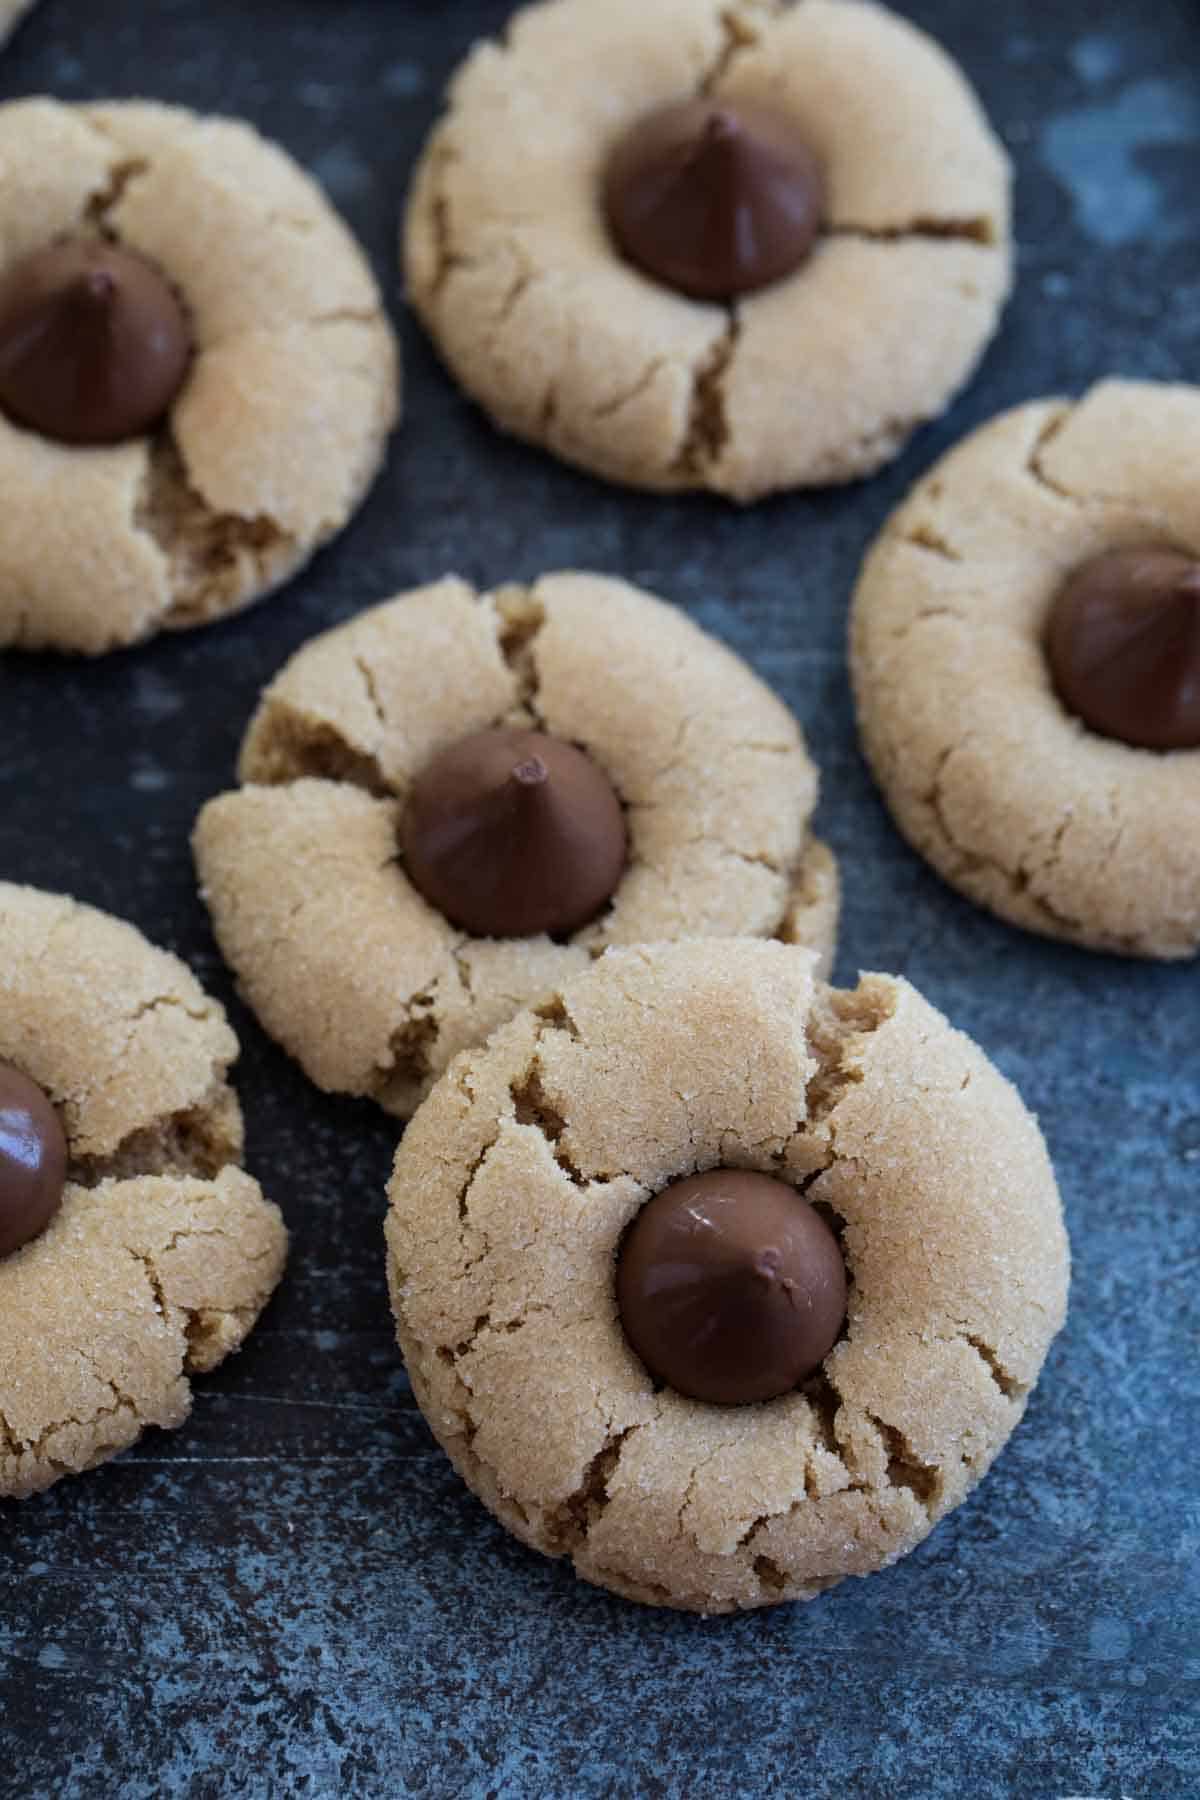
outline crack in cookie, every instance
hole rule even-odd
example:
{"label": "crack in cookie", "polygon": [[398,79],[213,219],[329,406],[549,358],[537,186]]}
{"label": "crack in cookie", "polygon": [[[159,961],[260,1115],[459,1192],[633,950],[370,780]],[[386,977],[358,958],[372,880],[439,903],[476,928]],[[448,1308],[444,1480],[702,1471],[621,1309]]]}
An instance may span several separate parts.
{"label": "crack in cookie", "polygon": [[166,559],[172,599],[161,621],[166,628],[186,629],[228,611],[250,583],[266,584],[286,579],[299,552],[295,541],[275,521],[267,517],[247,518],[215,511],[190,482],[177,444],[166,430],[148,446],[143,485],[135,501],[131,524],[153,542]]}
{"label": "crack in cookie", "polygon": [[579,1549],[586,1541],[591,1530],[609,1503],[609,1483],[617,1471],[624,1443],[641,1427],[630,1426],[611,1434],[590,1462],[578,1487],[552,1514],[543,1518],[541,1528],[555,1554],[569,1554]]}
{"label": "crack in cookie", "polygon": [[1029,1391],[1029,1384],[1019,1381],[1006,1370],[996,1351],[976,1334],[966,1333],[964,1339],[977,1353],[987,1368],[992,1379],[1007,1399],[1021,1401]]}

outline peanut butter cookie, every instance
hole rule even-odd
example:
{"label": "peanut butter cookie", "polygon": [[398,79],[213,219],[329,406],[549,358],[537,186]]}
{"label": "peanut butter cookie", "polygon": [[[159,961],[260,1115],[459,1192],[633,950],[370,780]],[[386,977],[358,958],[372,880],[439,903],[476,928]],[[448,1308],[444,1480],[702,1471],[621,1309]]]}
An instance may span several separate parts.
{"label": "peanut butter cookie", "polygon": [[897,823],[914,847],[968,897],[1027,930],[1117,954],[1167,959],[1192,957],[1200,947],[1200,502],[1192,472],[1200,452],[1200,388],[1109,380],[1075,403],[1059,399],[1034,402],[996,419],[958,446],[919,483],[868,556],[853,606],[851,660],[863,745]]}
{"label": "peanut butter cookie", "polygon": [[1036,1122],[982,1052],[901,980],[868,974],[851,993],[824,987],[807,951],[746,941],[616,949],[451,1066],[405,1132],[390,1187],[387,1264],[398,1331],[414,1390],[432,1429],[471,1488],[520,1539],[628,1598],[711,1614],[811,1597],[848,1575],[872,1573],[914,1548],[983,1476],[1019,1421],[1066,1307],[1068,1249],[1053,1172]]}
{"label": "peanut butter cookie", "polygon": [[839,902],[836,862],[809,830],[819,782],[795,719],[745,664],[676,609],[617,580],[572,572],[482,595],[453,578],[368,611],[302,649],[268,690],[243,742],[240,789],[206,806],[195,830],[196,863],[218,941],[257,1017],[325,1090],[368,1095],[405,1117],[452,1058],[613,944],[694,936],[775,936],[832,954]]}
{"label": "peanut butter cookie", "polygon": [[516,13],[501,42],[481,42],[458,73],[414,183],[403,246],[409,296],[456,378],[501,427],[605,478],[653,490],[704,489],[747,502],[778,489],[843,482],[874,471],[896,454],[919,423],[939,415],[969,375],[993,333],[1011,282],[1008,159],[956,64],[928,37],[896,14],[865,0],[546,0]]}
{"label": "peanut butter cookie", "polygon": [[0,106],[0,479],[6,499],[0,534],[0,648],[49,648],[95,654],[230,613],[280,585],[345,525],[379,468],[398,404],[397,349],[365,257],[315,184],[285,154],[245,124],[142,101],[79,105],[32,98]]}
{"label": "peanut butter cookie", "polygon": [[135,1442],[146,1425],[179,1426],[190,1411],[189,1376],[212,1369],[243,1342],[280,1278],[287,1240],[278,1210],[239,1167],[243,1129],[236,1096],[224,1077],[238,1046],[219,1005],[207,998],[181,961],[153,947],[132,927],[64,897],[0,882],[0,928],[5,950],[0,976],[0,1496],[25,1496],[102,1462]]}

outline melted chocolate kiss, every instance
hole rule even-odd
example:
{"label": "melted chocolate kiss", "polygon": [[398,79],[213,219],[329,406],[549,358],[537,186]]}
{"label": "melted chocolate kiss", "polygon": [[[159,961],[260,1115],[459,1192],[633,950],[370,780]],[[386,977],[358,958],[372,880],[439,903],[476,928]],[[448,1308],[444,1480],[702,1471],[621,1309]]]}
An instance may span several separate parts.
{"label": "melted chocolate kiss", "polygon": [[643,1207],[625,1241],[617,1269],[617,1300],[627,1338],[652,1375],[688,1397],[713,1403],[732,1405],[771,1400],[791,1390],[822,1363],[838,1336],[846,1313],[846,1278],[842,1253],[833,1233],[805,1198],[781,1181],[745,1171],[718,1170],[672,1184]]}
{"label": "melted chocolate kiss", "polygon": [[42,1089],[13,1066],[0,1062],[0,1256],[6,1256],[41,1234],[60,1207],[66,1176],[67,1146],[60,1119]]}
{"label": "melted chocolate kiss", "polygon": [[1045,646],[1055,685],[1065,706],[1095,732],[1135,747],[1159,750],[1200,749],[1200,562],[1170,548],[1113,551],[1092,559],[1075,572],[1057,598],[1051,614]]}
{"label": "melted chocolate kiss", "polygon": [[616,151],[606,175],[605,198],[609,227],[625,257],[653,279],[698,300],[727,301],[762,288],[794,272],[808,256],[819,231],[825,199],[822,166],[788,116],[755,106],[696,100],[658,111],[635,128]]}
{"label": "melted chocolate kiss", "polygon": [[160,421],[183,384],[191,353],[190,331],[181,306],[165,279],[145,259],[104,240],[66,242],[34,253],[11,269],[0,283],[0,407],[12,420],[47,437],[75,445],[113,443],[140,435]]}
{"label": "melted chocolate kiss", "polygon": [[494,729],[468,736],[437,756],[415,782],[405,820],[403,846],[406,870],[417,889],[454,924],[481,938],[571,933],[592,919],[610,899],[623,873],[628,845],[621,806],[607,777],[587,755],[564,741],[533,731]]}

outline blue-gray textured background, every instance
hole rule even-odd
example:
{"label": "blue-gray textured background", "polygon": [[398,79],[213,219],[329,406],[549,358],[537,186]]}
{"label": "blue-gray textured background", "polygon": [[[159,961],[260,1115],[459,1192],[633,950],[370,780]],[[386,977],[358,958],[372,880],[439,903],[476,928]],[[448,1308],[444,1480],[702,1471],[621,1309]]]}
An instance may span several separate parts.
{"label": "blue-gray textured background", "polygon": [[[394,253],[397,206],[448,73],[474,37],[502,24],[506,0],[43,0],[0,62],[0,93],[143,94],[247,115],[314,170],[368,244],[405,338],[408,414],[386,475],[347,534],[292,589],[236,622],[95,664],[8,658],[0,672],[0,875],[64,889],[137,922],[231,1003],[241,1035],[250,1165],[286,1210],[295,1248],[284,1286],[243,1355],[199,1388],[190,1425],[44,1497],[0,1508],[0,1790],[6,1795],[657,1795],[887,1796],[894,1800],[1200,1795],[1196,1349],[1200,1190],[1199,969],[1140,967],[1050,947],[995,923],[938,884],[891,831],[856,750],[842,648],[847,598],[863,548],[908,485],[952,439],[1002,406],[1109,372],[1196,379],[1200,342],[1200,12],[1194,0],[908,1],[902,9],[941,36],[974,78],[1019,167],[1020,292],[978,381],[950,415],[877,482],[842,493],[774,501],[752,512],[611,491],[498,438],[452,388],[401,305]],[[1077,1257],[1072,1316],[1016,1440],[976,1496],[899,1568],[801,1607],[710,1623],[624,1606],[516,1546],[460,1488],[416,1412],[389,1330],[378,1235],[393,1132],[370,1108],[323,1099],[234,1004],[193,887],[186,836],[200,802],[230,780],[237,741],[261,684],[312,631],[451,567],[487,583],[567,564],[622,573],[677,601],[743,652],[801,714],[825,777],[820,825],[842,855],[847,899],[841,967],[902,970],[989,1050],[1041,1116],[1060,1172]]]}

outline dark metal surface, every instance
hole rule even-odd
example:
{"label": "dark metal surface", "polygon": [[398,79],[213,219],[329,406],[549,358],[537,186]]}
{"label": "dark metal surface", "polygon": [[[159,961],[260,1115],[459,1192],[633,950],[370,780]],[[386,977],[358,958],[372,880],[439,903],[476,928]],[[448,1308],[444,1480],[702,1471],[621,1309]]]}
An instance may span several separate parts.
{"label": "dark metal surface", "polygon": [[[116,1464],[0,1513],[0,1791],[6,1794],[236,1795],[887,1795],[889,1800],[1199,1794],[1197,1257],[1200,1246],[1199,969],[1139,967],[1051,947],[1007,929],[951,894],[905,849],[887,822],[856,752],[842,649],[846,601],[863,548],[907,485],[957,435],[1002,406],[1115,371],[1195,379],[1200,345],[1200,14],[1193,2],[911,0],[903,9],[943,37],[972,73],[1019,164],[1020,289],[1001,337],[969,395],[879,481],[840,494],[778,500],[751,512],[611,491],[499,439],[453,389],[399,303],[394,248],[397,204],[447,75],[474,36],[503,22],[505,0],[415,4],[384,0],[44,0],[0,62],[0,93],[144,94],[247,115],[316,171],[368,245],[405,335],[408,415],[387,471],[357,522],[294,588],[235,622],[97,664],[9,657],[0,671],[0,875],[69,891],[131,920],[178,953],[230,1004],[245,1047],[240,1071],[252,1168],[287,1211],[294,1251],[284,1286],[243,1355],[198,1388],[192,1421],[176,1435],[151,1434]],[[313,630],[449,568],[488,583],[570,565],[623,573],[676,600],[745,654],[801,714],[825,778],[821,825],[843,858],[847,902],[841,967],[903,970],[993,1055],[1041,1115],[1061,1177],[1077,1257],[1072,1316],[1023,1427],[982,1489],[903,1565],[802,1607],[711,1623],[626,1607],[516,1546],[459,1486],[415,1410],[389,1329],[378,1232],[394,1131],[369,1108],[320,1097],[233,1002],[193,886],[186,837],[199,804],[231,779],[235,747],[260,685]]]}

